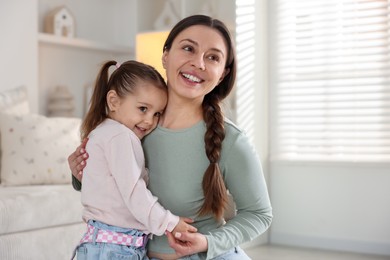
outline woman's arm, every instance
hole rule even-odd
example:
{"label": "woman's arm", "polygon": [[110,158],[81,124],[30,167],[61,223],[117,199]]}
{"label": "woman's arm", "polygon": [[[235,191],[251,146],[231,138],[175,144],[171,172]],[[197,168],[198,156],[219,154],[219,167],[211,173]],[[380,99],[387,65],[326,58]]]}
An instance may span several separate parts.
{"label": "woman's arm", "polygon": [[234,142],[228,147],[224,147],[225,157],[221,163],[221,167],[226,185],[232,195],[237,207],[237,214],[223,226],[203,234],[196,234],[182,233],[180,240],[174,238],[171,234],[167,234],[170,246],[181,256],[207,251],[207,259],[211,259],[245,242],[250,241],[257,237],[266,231],[270,225],[272,220],[272,211],[267,188],[259,158],[246,136],[240,133]]}
{"label": "woman's arm", "polygon": [[221,168],[227,188],[232,195],[237,209],[237,215],[220,228],[212,230],[205,234],[208,242],[208,248],[207,259],[212,258],[227,250],[246,242],[250,241],[264,233],[270,227],[272,220],[272,210],[267,187],[259,157],[253,146],[246,135],[240,133],[229,147],[224,147],[225,156],[221,162]]}
{"label": "woman's arm", "polygon": [[68,163],[72,173],[72,184],[75,190],[81,190],[81,184],[83,169],[84,169],[86,165],[86,161],[88,158],[88,154],[85,150],[86,144],[88,142],[88,138],[87,138],[83,140],[83,142],[76,149],[76,151],[71,154],[68,158]]}

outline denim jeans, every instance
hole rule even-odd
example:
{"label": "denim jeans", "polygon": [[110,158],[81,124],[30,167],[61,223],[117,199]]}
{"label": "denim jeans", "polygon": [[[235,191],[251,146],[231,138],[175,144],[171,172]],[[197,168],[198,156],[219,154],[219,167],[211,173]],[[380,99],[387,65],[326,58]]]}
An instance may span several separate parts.
{"label": "denim jeans", "polygon": [[[220,255],[212,259],[215,260],[252,260],[246,254],[240,247],[235,247],[227,252]],[[195,254],[191,255],[180,258],[180,260],[201,260],[206,258],[205,255],[206,254]],[[161,259],[154,258],[150,258],[150,260],[159,260]]]}
{"label": "denim jeans", "polygon": [[[76,250],[78,260],[99,260],[104,259],[111,260],[115,260],[119,259],[124,260],[147,260],[146,251],[145,247],[141,247],[127,246],[110,243],[102,243],[93,242],[89,243],[84,243],[78,246]],[[108,225],[98,221],[89,221],[88,223],[96,228],[95,230],[101,229],[111,231],[123,233],[129,235],[138,236],[142,236],[143,233],[137,230],[133,229],[127,229]],[[96,238],[96,234],[94,238]]]}

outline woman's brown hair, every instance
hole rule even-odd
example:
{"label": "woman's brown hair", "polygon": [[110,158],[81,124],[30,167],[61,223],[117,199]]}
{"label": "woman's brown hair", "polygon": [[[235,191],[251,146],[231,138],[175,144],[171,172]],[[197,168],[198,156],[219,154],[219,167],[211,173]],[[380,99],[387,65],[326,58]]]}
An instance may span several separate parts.
{"label": "woman's brown hair", "polygon": [[228,54],[225,66],[226,74],[221,82],[209,93],[205,96],[202,104],[204,120],[206,124],[206,132],[204,137],[206,154],[210,162],[210,164],[206,170],[203,179],[202,184],[205,200],[199,211],[199,215],[205,215],[211,213],[218,219],[222,218],[225,209],[227,204],[227,190],[218,164],[221,156],[222,143],[225,137],[224,119],[220,104],[223,99],[227,97],[233,88],[236,75],[236,61],[234,45],[228,29],[220,20],[203,15],[194,15],[183,19],[174,26],[167,38],[165,42],[163,51],[169,51],[175,38],[181,32],[191,26],[198,25],[206,26],[218,31],[223,37],[226,43]]}
{"label": "woman's brown hair", "polygon": [[[127,94],[131,94],[139,84],[140,81],[144,81],[149,82],[156,87],[167,90],[166,83],[160,74],[153,67],[140,62],[131,60],[125,62],[120,65],[115,61],[108,61],[104,63],[98,75],[90,102],[90,106],[81,126],[81,139],[88,137],[89,133],[94,129],[108,117],[108,106],[106,97],[109,90],[114,90],[120,98],[124,98]],[[109,77],[109,68],[115,64],[117,68],[112,73]]]}

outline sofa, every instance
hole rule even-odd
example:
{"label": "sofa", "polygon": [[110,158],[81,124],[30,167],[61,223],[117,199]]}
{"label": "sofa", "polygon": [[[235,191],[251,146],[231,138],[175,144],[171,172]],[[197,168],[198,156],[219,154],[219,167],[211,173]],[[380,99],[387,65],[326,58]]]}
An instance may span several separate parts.
{"label": "sofa", "polygon": [[85,225],[82,221],[81,216],[82,209],[80,201],[80,193],[72,188],[70,171],[67,164],[67,157],[79,143],[79,127],[81,122],[80,118],[51,118],[31,113],[29,108],[27,88],[22,86],[0,91],[0,260],[19,260],[70,259],[74,248],[85,231]]}

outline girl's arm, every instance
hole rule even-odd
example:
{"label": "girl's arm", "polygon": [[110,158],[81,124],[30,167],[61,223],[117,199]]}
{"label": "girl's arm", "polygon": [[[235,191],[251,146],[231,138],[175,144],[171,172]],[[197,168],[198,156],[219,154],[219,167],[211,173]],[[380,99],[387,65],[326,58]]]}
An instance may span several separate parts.
{"label": "girl's arm", "polygon": [[[180,218],[174,215],[168,210],[162,207],[157,198],[150,191],[147,187],[145,181],[142,177],[145,173],[143,151],[141,145],[137,137],[130,137],[128,133],[122,133],[111,138],[104,147],[105,153],[109,168],[123,201],[134,218],[144,225],[148,231],[159,236],[163,235],[166,231],[175,232],[179,231],[184,232],[196,232],[197,229],[188,224],[193,221],[186,218]],[[134,140],[137,138],[138,142]]]}

